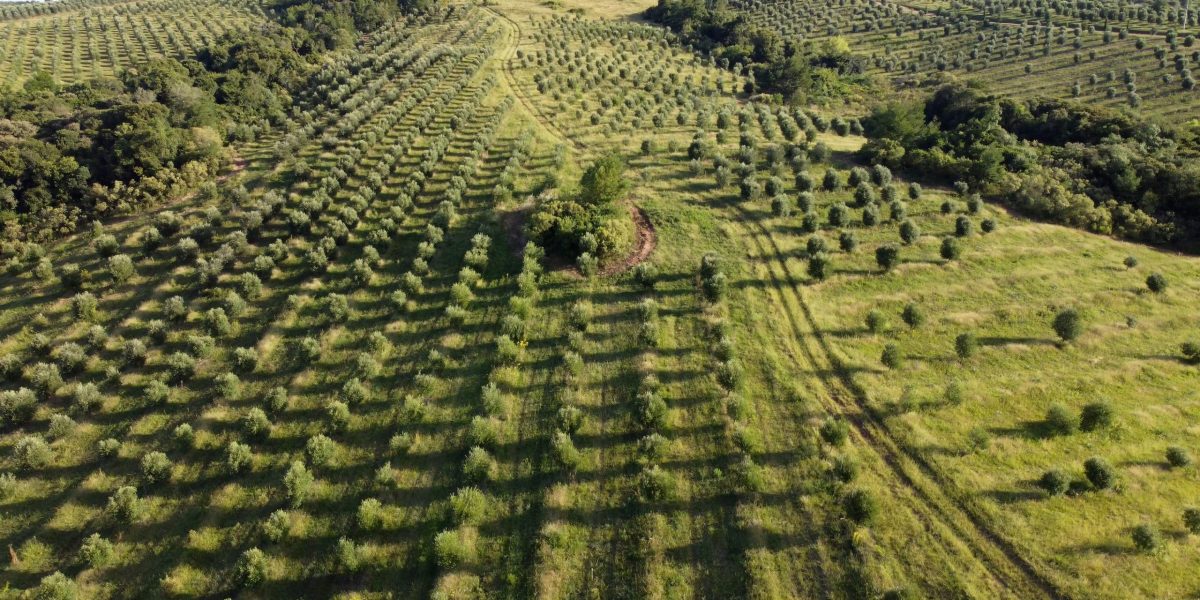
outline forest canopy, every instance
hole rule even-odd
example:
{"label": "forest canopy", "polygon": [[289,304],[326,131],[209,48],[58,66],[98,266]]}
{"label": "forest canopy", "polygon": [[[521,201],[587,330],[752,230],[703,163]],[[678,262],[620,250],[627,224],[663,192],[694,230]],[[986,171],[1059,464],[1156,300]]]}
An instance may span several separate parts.
{"label": "forest canopy", "polygon": [[295,91],[303,85],[321,53],[351,45],[360,33],[379,27],[399,11],[433,7],[433,0],[357,0],[350,2],[321,0],[285,4],[282,19],[247,31],[225,34],[192,57],[153,59],[114,78],[102,78],[61,87],[49,73],[37,72],[21,88],[0,93],[0,234],[6,239],[46,240],[70,232],[87,221],[161,201],[211,179],[226,159],[223,148],[225,140],[247,140],[285,121]]}

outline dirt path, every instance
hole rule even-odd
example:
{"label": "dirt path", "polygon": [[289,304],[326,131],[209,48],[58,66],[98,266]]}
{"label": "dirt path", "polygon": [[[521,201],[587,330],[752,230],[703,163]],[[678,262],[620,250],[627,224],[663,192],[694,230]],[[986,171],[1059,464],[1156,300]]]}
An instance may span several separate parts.
{"label": "dirt path", "polygon": [[573,146],[578,151],[582,152],[587,149],[583,144],[572,138],[558,127],[554,120],[543,114],[531,100],[527,98],[519,86],[512,71],[511,62],[514,57],[523,36],[523,31],[518,23],[506,15],[491,7],[484,9],[499,18],[501,22],[507,24],[514,36],[513,42],[502,50],[499,57],[501,66],[500,71],[503,81],[510,89],[514,96],[536,124],[542,127],[549,136],[569,146]]}
{"label": "dirt path", "polygon": [[625,259],[608,265],[599,272],[601,276],[610,276],[624,272],[644,261],[651,255],[657,246],[657,233],[652,223],[641,208],[630,202],[628,206],[629,211],[636,228],[636,239],[633,250]]}
{"label": "dirt path", "polygon": [[870,449],[882,462],[896,486],[896,499],[906,506],[930,535],[950,553],[973,557],[999,587],[1019,597],[1064,598],[1065,594],[1047,578],[983,518],[953,494],[953,489],[923,457],[896,441],[885,423],[871,412],[862,389],[840,362],[817,323],[803,292],[771,234],[754,216],[734,205],[735,217],[753,250],[766,261],[770,287],[785,316],[798,351],[791,352],[793,360],[816,371],[829,373],[816,378],[827,394],[826,409],[845,418],[862,447]]}

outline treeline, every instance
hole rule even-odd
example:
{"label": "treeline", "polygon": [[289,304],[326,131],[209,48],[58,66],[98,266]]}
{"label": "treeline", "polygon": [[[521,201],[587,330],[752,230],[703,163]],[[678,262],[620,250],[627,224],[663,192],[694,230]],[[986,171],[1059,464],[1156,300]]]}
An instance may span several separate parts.
{"label": "treeline", "polygon": [[256,29],[222,36],[192,59],[157,58],[117,76],[60,87],[47,73],[36,74],[19,89],[0,92],[0,235],[5,240],[42,241],[70,233],[84,223],[115,213],[134,211],[179,194],[213,177],[225,160],[224,142],[251,139],[286,119],[294,91],[304,83],[323,52],[351,45],[360,33],[377,28],[402,10],[428,7],[432,0],[358,0],[351,2],[316,0],[278,6],[279,22],[269,22]]}
{"label": "treeline", "polygon": [[1200,142],[1194,132],[1163,127],[1122,112],[1056,99],[1014,99],[991,94],[973,85],[953,83],[943,86],[923,100],[882,106],[861,122],[870,140],[860,152],[867,160],[943,180],[1002,201],[1031,216],[1100,233],[1152,244],[1194,247],[1200,238]]}
{"label": "treeline", "polygon": [[708,54],[723,67],[733,66],[738,70],[746,70],[750,77],[747,92],[776,94],[786,101],[817,102],[859,94],[871,84],[865,73],[867,65],[865,58],[854,55],[844,38],[834,38],[816,43],[787,41],[775,30],[750,23],[743,14],[730,8],[726,0],[659,0],[657,5],[647,10],[645,15],[649,20],[668,27],[692,47]]}

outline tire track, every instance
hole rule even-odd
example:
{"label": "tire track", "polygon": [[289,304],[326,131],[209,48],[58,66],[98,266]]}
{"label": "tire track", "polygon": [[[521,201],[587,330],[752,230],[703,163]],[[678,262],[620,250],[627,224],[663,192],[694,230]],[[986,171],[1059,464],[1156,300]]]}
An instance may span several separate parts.
{"label": "tire track", "polygon": [[[818,375],[818,379],[835,405],[834,409],[845,416],[857,434],[884,463],[907,492],[902,498],[931,534],[950,550],[952,544],[934,526],[950,532],[959,543],[968,548],[993,579],[1020,597],[1067,598],[1066,594],[1046,578],[1007,541],[991,528],[984,519],[950,494],[939,494],[938,498],[904,466],[906,462],[916,463],[920,477],[932,480],[933,485],[953,489],[927,461],[895,442],[886,426],[867,406],[865,392],[834,355],[787,263],[783,253],[767,228],[740,206],[731,203],[740,227],[765,261],[773,289],[795,338],[815,374],[823,358],[833,376]],[[798,322],[789,305],[789,298],[803,313],[803,323]],[[810,336],[816,339],[818,347],[815,351],[806,340]],[[970,523],[966,528],[960,521]]]}
{"label": "tire track", "polygon": [[515,75],[512,71],[511,61],[514,57],[524,33],[520,25],[514,20],[493,8],[489,7],[484,9],[498,18],[509,26],[511,32],[515,34],[515,38],[512,44],[503,49],[502,54],[499,58],[501,65],[500,73],[505,83],[511,90],[518,101],[533,118],[534,122],[542,126],[550,136],[582,152],[586,150],[586,146],[573,138],[559,128],[551,118],[541,112],[534,103],[523,92],[517,83]]}

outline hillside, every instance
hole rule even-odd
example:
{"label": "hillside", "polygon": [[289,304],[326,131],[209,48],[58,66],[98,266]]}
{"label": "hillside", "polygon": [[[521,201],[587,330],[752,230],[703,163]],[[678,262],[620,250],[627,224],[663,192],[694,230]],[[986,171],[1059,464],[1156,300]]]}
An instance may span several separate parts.
{"label": "hillside", "polygon": [[[721,63],[643,16],[653,1],[500,0],[398,12],[354,32],[311,29],[293,75],[276,78],[276,105],[213,96],[221,151],[195,184],[162,189],[153,202],[99,209],[54,236],[5,235],[0,262],[0,541],[10,549],[0,598],[233,598],[1185,598],[1199,586],[1196,452],[1200,433],[1200,326],[1200,258],[1018,215],[1002,199],[866,159],[869,98],[843,103],[780,103],[752,91],[755,71]],[[13,84],[42,69],[61,85],[176,53],[185,59],[212,39],[168,32],[237,30],[274,13],[260,5],[66,1],[60,9],[4,8],[0,68]],[[733,7],[784,31],[879,9],[899,18],[927,9],[1018,21],[1021,6],[737,3]],[[343,22],[330,4],[297,5],[287,23]],[[182,84],[124,77],[122,103]],[[1142,106],[1168,119],[1190,101],[1163,88]],[[216,72],[222,85],[269,62],[262,56]],[[48,97],[39,95],[39,131],[55,133]],[[119,45],[112,59],[80,51],[81,44]],[[1156,25],[1135,14],[1131,30]],[[232,135],[251,120],[254,135]]]}

